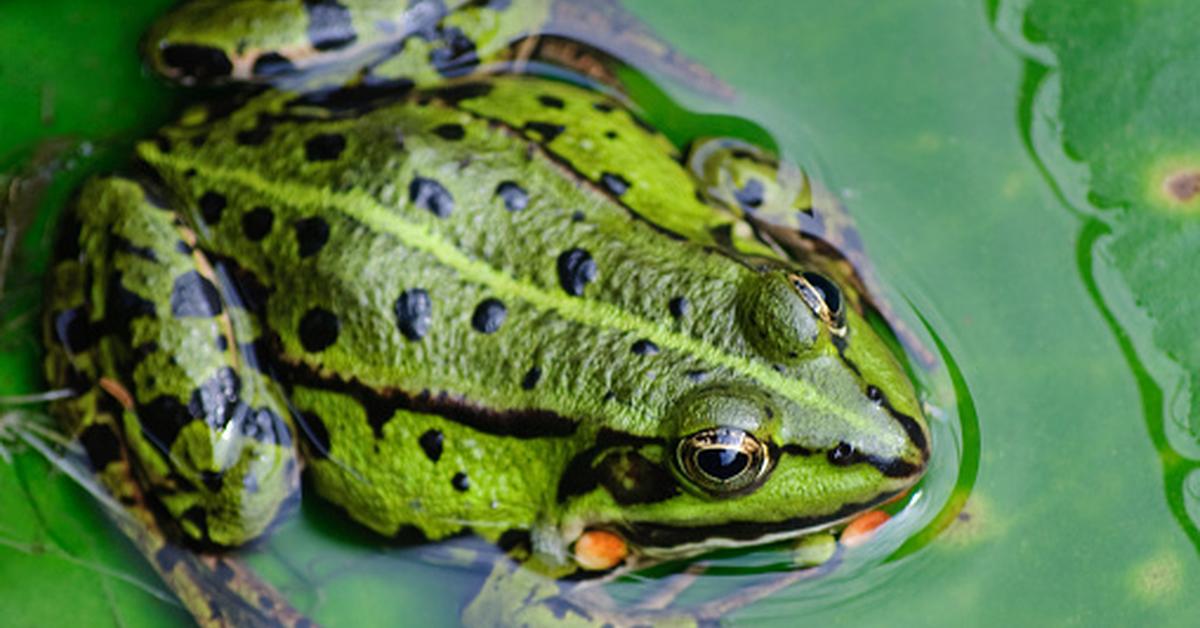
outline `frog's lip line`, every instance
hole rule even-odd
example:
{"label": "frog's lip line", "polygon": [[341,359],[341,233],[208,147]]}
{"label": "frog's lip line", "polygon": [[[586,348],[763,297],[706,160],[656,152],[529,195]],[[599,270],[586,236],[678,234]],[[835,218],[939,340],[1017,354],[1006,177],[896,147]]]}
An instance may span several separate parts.
{"label": "frog's lip line", "polygon": [[829,515],[805,516],[770,522],[737,522],[704,527],[691,527],[666,524],[631,522],[612,524],[612,528],[620,532],[625,539],[640,550],[642,554],[654,558],[680,557],[692,555],[719,548],[733,548],[760,545],[803,535],[834,526],[850,519],[855,515],[893,498],[902,493],[904,489],[882,493],[874,498],[863,502],[846,504]]}
{"label": "frog's lip line", "polygon": [[256,173],[202,164],[187,158],[163,153],[151,144],[143,143],[137,150],[140,157],[153,165],[183,171],[190,167],[203,168],[210,177],[253,190],[269,197],[286,199],[290,202],[336,209],[349,218],[394,237],[408,246],[430,254],[440,262],[514,300],[524,300],[582,324],[636,333],[650,339],[661,347],[670,347],[696,355],[705,361],[753,377],[778,394],[826,412],[860,429],[867,429],[862,419],[831,400],[808,381],[787,379],[767,366],[742,356],[732,355],[636,316],[611,304],[592,300],[584,304],[580,300],[558,296],[548,291],[525,284],[489,265],[467,257],[427,227],[404,219],[389,211],[373,196],[360,192],[338,192],[290,180],[285,194],[275,182],[263,179]]}

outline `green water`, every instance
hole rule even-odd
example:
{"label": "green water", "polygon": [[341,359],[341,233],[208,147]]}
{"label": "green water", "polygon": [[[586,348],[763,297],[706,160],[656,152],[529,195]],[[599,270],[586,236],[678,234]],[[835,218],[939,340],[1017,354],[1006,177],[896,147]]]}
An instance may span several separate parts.
{"label": "green water", "polygon": [[[1037,43],[1054,33],[1055,9],[1045,10],[1044,33],[1027,25],[1023,2],[936,0],[818,2],[652,0],[631,6],[646,22],[737,90],[737,101],[717,102],[665,81],[661,86],[686,109],[746,117],[766,129],[784,152],[835,191],[855,216],[871,257],[911,324],[925,319],[946,351],[940,366],[925,376],[931,402],[939,407],[935,467],[915,504],[866,557],[824,581],[795,587],[729,617],[733,624],[910,625],[1193,625],[1200,612],[1196,493],[1200,483],[1188,483],[1198,442],[1188,424],[1187,355],[1160,348],[1169,321],[1120,252],[1130,230],[1100,201],[1120,192],[1113,176],[1089,179],[1087,164],[1077,163],[1089,144],[1063,145],[1076,129],[1058,121],[1057,50],[1064,54],[1061,102],[1070,114],[1090,74],[1071,74],[1065,59],[1088,47],[1088,27],[1058,48]],[[97,3],[80,0],[9,0],[0,6],[0,162],[10,163],[46,137],[69,134],[91,141],[93,153],[56,179],[38,219],[43,224],[84,175],[120,164],[130,142],[167,120],[182,97],[143,76],[134,49],[139,32],[169,2]],[[155,576],[105,523],[87,494],[28,450],[0,469],[0,598],[18,626],[92,619],[98,624],[145,625],[180,619],[178,608],[159,599]],[[325,623],[453,622],[477,578],[431,561],[428,548],[381,549],[362,541],[318,506],[307,505],[252,562],[299,605]],[[18,323],[0,340],[0,395],[39,390],[33,328]],[[20,259],[0,320],[9,321],[36,306],[37,254]],[[928,525],[950,503],[954,482],[970,494],[962,514],[941,535]],[[1145,227],[1134,243],[1148,249],[1169,233]],[[702,584],[710,590],[737,587],[738,578],[712,576]],[[30,250],[44,250],[42,228],[33,229]],[[1170,234],[1184,233],[1200,218],[1171,224]],[[1107,2],[1094,11],[1118,13],[1122,2]],[[666,126],[683,123],[658,110]],[[1184,263],[1167,252],[1167,267]],[[1103,62],[1090,72],[1117,70]]]}

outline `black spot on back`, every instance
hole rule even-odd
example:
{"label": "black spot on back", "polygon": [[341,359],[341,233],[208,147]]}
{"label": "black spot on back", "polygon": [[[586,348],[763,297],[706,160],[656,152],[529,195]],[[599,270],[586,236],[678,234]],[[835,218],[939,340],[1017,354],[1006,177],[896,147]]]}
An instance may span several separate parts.
{"label": "black spot on back", "polygon": [[451,483],[454,489],[460,492],[466,492],[469,488],[469,479],[465,472],[458,472],[452,477]]}
{"label": "black spot on back", "polygon": [[451,105],[458,105],[461,101],[478,98],[487,95],[492,89],[492,85],[485,82],[473,82],[461,83],[435,92],[438,98]]}
{"label": "black spot on back", "polygon": [[221,194],[216,192],[208,191],[203,194],[198,201],[198,204],[201,212],[201,216],[206,224],[210,225],[214,225],[219,222],[224,209],[227,204],[226,198]]}
{"label": "black spot on back", "polygon": [[308,161],[330,161],[338,158],[346,146],[346,139],[343,135],[335,133],[327,133],[313,136],[305,142],[305,156]]}
{"label": "black spot on back", "polygon": [[419,444],[422,449],[429,460],[436,463],[442,457],[444,436],[441,431],[434,429],[430,429],[423,433],[419,438]]}
{"label": "black spot on back", "polygon": [[421,340],[427,333],[431,322],[432,304],[428,292],[423,289],[417,288],[404,291],[397,300],[395,306],[398,328],[405,337],[414,341]]}
{"label": "black spot on back", "polygon": [[222,302],[216,286],[208,279],[195,270],[191,270],[177,277],[174,282],[170,299],[171,312],[173,316],[180,318],[194,317],[199,318],[208,318],[220,314],[223,310]]}
{"label": "black spot on back", "polygon": [[330,230],[328,222],[323,218],[315,216],[298,220],[294,225],[298,247],[298,255],[303,258],[313,255],[320,251],[329,240]]}
{"label": "black spot on back", "polygon": [[542,372],[541,368],[537,366],[533,366],[524,375],[521,385],[524,390],[532,390],[539,382],[542,376]]}
{"label": "black spot on back", "polygon": [[603,113],[608,113],[612,112],[616,108],[612,104],[604,102],[597,102],[593,104],[593,108],[597,111]]}
{"label": "black spot on back", "polygon": [[539,103],[546,107],[557,109],[563,109],[565,105],[564,101],[557,97],[549,95],[542,95],[538,97]]}
{"label": "black spot on back", "polygon": [[557,262],[557,269],[561,287],[571,296],[582,296],[585,286],[595,280],[598,271],[596,263],[587,251],[579,248],[573,248],[559,255]]}
{"label": "black spot on back", "polygon": [[540,141],[548,143],[552,141],[565,130],[565,126],[546,122],[531,121],[526,123],[523,127],[525,131],[535,133],[540,137]]}
{"label": "black spot on back", "polygon": [[305,350],[311,353],[321,352],[336,342],[340,329],[340,322],[334,313],[324,308],[316,307],[307,311],[302,317],[299,323],[298,332],[301,343]]}
{"label": "black spot on back", "polygon": [[415,177],[409,187],[409,200],[416,206],[427,210],[440,218],[444,218],[450,215],[454,208],[454,200],[450,193],[441,184],[434,180],[421,177]]}
{"label": "black spot on back", "polygon": [[600,181],[601,185],[612,194],[619,197],[625,193],[630,188],[630,183],[625,179],[619,175],[607,172],[602,174]]}
{"label": "black spot on back", "polygon": [[472,326],[478,331],[485,334],[490,334],[498,331],[506,319],[507,313],[506,307],[500,300],[493,298],[488,298],[478,304],[472,316]]}
{"label": "black spot on back", "polygon": [[682,318],[688,314],[690,308],[690,304],[687,298],[683,296],[678,296],[671,299],[669,303],[669,308],[671,315],[677,319]]}
{"label": "black spot on back", "polygon": [[354,30],[350,10],[335,0],[303,0],[309,19],[309,24],[307,30],[308,37],[314,48],[321,51],[334,50],[345,47],[351,44],[358,38]]}
{"label": "black spot on back", "polygon": [[259,206],[252,209],[242,216],[242,222],[243,232],[246,238],[255,242],[263,240],[270,232],[273,226],[274,214],[270,208],[263,206]]}
{"label": "black spot on back", "polygon": [[164,64],[185,76],[204,81],[230,76],[233,67],[229,57],[221,50],[213,47],[191,44],[171,44],[162,50],[162,59]]}
{"label": "black spot on back", "polygon": [[634,354],[644,356],[659,354],[659,347],[651,341],[647,339],[639,339],[633,343],[631,349]]}
{"label": "black spot on back", "polygon": [[433,133],[446,140],[455,141],[465,138],[465,131],[462,125],[453,123],[448,123],[437,126],[433,129]]}
{"label": "black spot on back", "polygon": [[503,199],[506,208],[510,211],[519,211],[524,209],[528,204],[528,194],[520,185],[513,181],[503,181],[497,187],[495,191],[496,195]]}
{"label": "black spot on back", "polygon": [[268,52],[261,55],[255,60],[252,71],[254,76],[266,78],[279,76],[291,73],[295,71],[295,67],[289,59],[275,52]]}

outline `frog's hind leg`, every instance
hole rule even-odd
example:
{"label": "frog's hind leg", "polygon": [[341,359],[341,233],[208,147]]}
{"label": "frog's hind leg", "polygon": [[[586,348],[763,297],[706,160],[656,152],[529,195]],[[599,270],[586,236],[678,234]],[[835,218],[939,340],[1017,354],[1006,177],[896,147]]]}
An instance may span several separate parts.
{"label": "frog's hind leg", "polygon": [[623,77],[626,71],[635,68],[668,78],[696,92],[726,100],[733,100],[733,89],[694,59],[687,58],[615,0],[557,0],[553,4],[549,19],[537,34],[520,42],[510,50],[519,73],[524,62],[542,63],[554,67],[563,67],[624,95],[627,91]]}
{"label": "frog's hind leg", "polygon": [[140,183],[123,177],[91,180],[78,195],[74,224],[65,233],[59,257],[62,261],[53,271],[46,323],[48,374],[53,384],[68,386],[84,394],[59,410],[77,432],[87,437],[100,407],[107,407],[114,438],[125,443],[136,470],[153,499],[187,541],[203,546],[234,547],[260,536],[275,519],[298,487],[298,470],[286,408],[272,381],[249,365],[258,363],[243,352],[254,325],[230,281],[216,270],[176,211],[171,211]]}
{"label": "frog's hind leg", "polygon": [[420,87],[436,86],[449,78],[474,74],[536,73],[567,74],[607,87],[619,94],[627,93],[621,74],[630,67],[645,69],[674,79],[698,91],[726,99],[732,98],[732,90],[695,61],[685,58],[613,0],[514,0],[497,9],[493,4],[471,3],[450,13],[396,45],[393,52],[368,65],[360,82],[368,85],[407,82]]}

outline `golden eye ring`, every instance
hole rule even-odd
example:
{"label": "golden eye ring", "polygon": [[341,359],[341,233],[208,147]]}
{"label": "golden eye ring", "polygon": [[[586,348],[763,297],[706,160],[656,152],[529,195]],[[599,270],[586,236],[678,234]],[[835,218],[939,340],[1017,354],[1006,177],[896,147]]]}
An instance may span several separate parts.
{"label": "golden eye ring", "polygon": [[745,430],[729,427],[718,427],[704,430],[681,439],[676,448],[676,462],[683,475],[693,484],[713,497],[731,497],[751,492],[763,483],[769,474],[774,462],[767,446]]}
{"label": "golden eye ring", "polygon": [[818,318],[825,322],[833,333],[841,336],[846,333],[844,298],[842,292],[835,282],[822,274],[810,272],[789,274],[789,278],[801,297]]}

